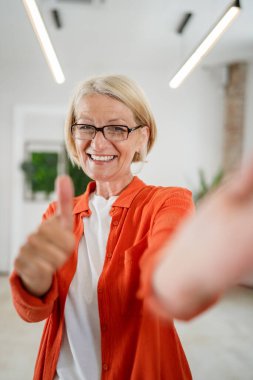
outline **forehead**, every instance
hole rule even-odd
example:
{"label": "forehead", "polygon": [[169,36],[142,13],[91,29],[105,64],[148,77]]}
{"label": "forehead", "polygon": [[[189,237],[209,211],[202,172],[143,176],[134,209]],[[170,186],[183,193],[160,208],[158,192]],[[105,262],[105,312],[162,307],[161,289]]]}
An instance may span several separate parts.
{"label": "forehead", "polygon": [[116,118],[123,119],[133,119],[134,117],[132,110],[122,102],[114,98],[107,95],[99,94],[96,93],[92,94],[84,95],[77,103],[75,109],[75,113],[77,118],[88,117],[95,118],[118,119]]}

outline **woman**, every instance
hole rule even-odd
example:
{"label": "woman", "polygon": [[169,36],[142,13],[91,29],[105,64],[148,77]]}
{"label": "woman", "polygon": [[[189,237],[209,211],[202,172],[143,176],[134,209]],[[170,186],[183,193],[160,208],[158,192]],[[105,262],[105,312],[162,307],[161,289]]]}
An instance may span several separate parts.
{"label": "woman", "polygon": [[183,219],[193,211],[193,205],[190,191],[179,188],[165,188],[146,185],[131,173],[131,163],[143,161],[155,141],[156,127],[153,116],[142,92],[132,81],[122,76],[106,76],[91,79],[85,82],[77,89],[71,104],[65,127],[66,143],[70,158],[94,181],[89,184],[85,194],[73,200],[73,189],[68,177],[59,177],[57,184],[58,202],[50,205],[43,218],[44,222],[27,240],[19,252],[11,279],[14,304],[21,317],[30,322],[46,320],[33,379],[94,380],[99,379],[122,380],[176,380],[191,379],[190,370],[172,321],[165,321],[152,313],[149,306],[153,298],[151,280],[153,268],[160,255],[160,248],[168,241]]}

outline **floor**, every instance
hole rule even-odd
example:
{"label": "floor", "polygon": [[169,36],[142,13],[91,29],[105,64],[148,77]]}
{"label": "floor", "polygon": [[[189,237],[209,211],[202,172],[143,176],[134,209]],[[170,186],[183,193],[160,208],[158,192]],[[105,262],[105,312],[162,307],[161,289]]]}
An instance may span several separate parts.
{"label": "floor", "polygon": [[[229,292],[219,304],[201,316],[188,323],[175,323],[191,367],[194,380],[253,380],[253,289],[242,287],[237,287]],[[28,380],[32,379],[33,368],[38,348],[43,323],[35,324],[29,324],[22,321],[16,314],[12,306],[7,277],[0,276],[0,380]]]}
{"label": "floor", "polygon": [[189,323],[176,323],[179,334],[191,368],[194,380],[253,380],[253,288],[237,287],[232,290],[223,298],[221,302],[201,316],[193,320]]}

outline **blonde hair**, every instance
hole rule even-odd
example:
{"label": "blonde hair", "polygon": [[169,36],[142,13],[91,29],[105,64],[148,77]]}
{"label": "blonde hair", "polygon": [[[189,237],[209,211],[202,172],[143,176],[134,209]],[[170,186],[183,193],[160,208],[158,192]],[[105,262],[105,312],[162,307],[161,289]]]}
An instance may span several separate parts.
{"label": "blonde hair", "polygon": [[[68,154],[72,162],[80,166],[73,137],[71,133],[71,126],[76,122],[76,109],[79,102],[85,95],[96,93],[109,96],[125,104],[133,113],[136,123],[149,127],[149,139],[147,145],[144,150],[148,154],[155,141],[157,132],[155,120],[143,91],[136,83],[125,76],[121,75],[107,75],[105,76],[97,76],[89,79],[80,84],[76,89],[73,95],[67,115],[65,125],[65,141]],[[143,152],[136,152],[133,158],[133,162],[139,162],[144,161]]]}

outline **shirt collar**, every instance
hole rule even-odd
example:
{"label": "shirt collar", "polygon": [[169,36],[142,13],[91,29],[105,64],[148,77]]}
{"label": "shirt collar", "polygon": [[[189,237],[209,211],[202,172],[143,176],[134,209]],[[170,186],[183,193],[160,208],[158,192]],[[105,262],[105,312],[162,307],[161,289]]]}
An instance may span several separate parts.
{"label": "shirt collar", "polygon": [[[111,207],[124,207],[129,208],[133,200],[142,188],[146,186],[144,182],[137,177],[135,175],[132,180],[128,186],[122,191],[116,200]],[[95,190],[96,186],[95,181],[91,181],[88,185],[86,190],[84,194],[75,198],[74,201],[73,214],[77,214],[82,212],[86,212],[90,215],[89,202],[89,195]]]}

